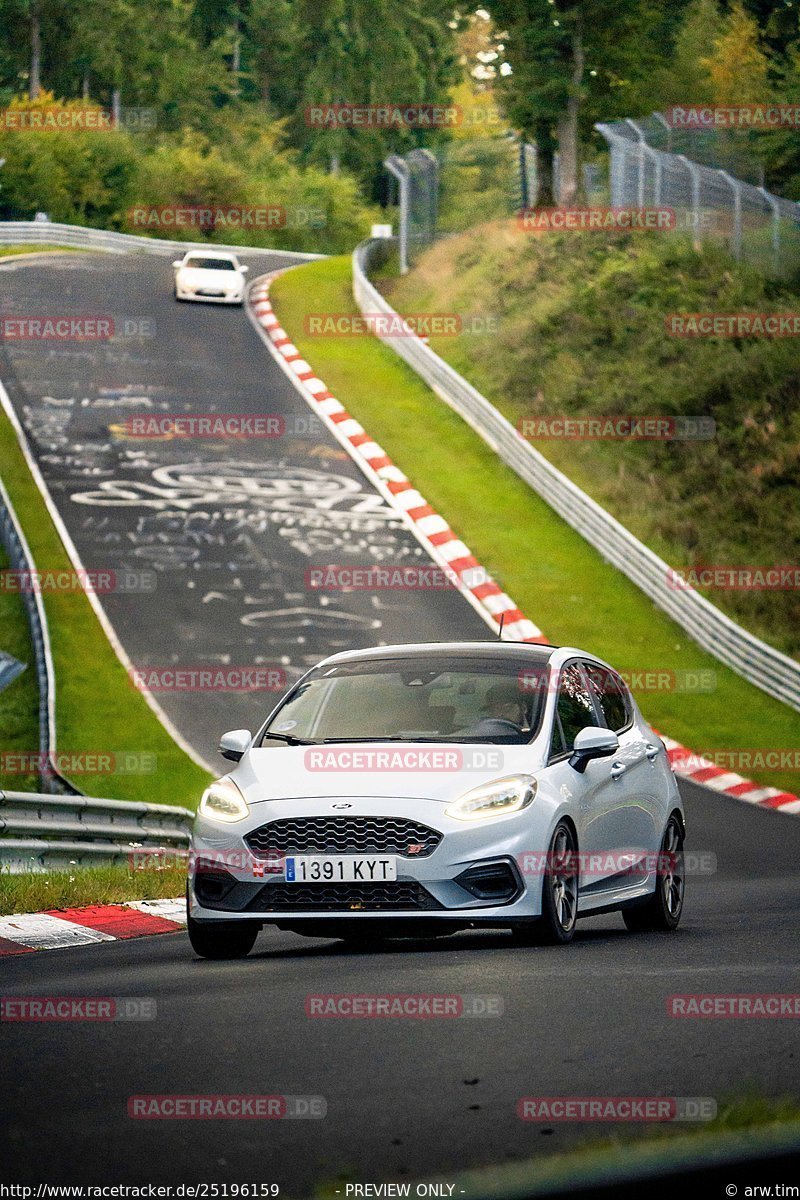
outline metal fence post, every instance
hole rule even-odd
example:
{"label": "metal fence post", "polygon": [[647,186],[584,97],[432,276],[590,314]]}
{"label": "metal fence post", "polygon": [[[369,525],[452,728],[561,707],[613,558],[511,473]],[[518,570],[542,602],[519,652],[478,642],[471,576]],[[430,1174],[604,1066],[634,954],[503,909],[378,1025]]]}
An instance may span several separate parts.
{"label": "metal fence post", "polygon": [[649,146],[644,146],[645,151],[652,156],[654,167],[654,186],[653,203],[654,207],[659,207],[661,200],[662,180],[663,168],[661,152]]}
{"label": "metal fence post", "polygon": [[701,248],[699,233],[700,221],[700,168],[684,155],[678,155],[679,160],[683,162],[690,174],[692,191],[692,208],[694,232],[693,243],[695,250],[699,252]]}
{"label": "metal fence post", "polygon": [[638,171],[637,194],[637,204],[639,208],[644,208],[645,192],[645,158],[646,140],[643,132],[634,120],[626,118],[626,123],[633,129],[637,136],[638,142]]}
{"label": "metal fence post", "polygon": [[538,151],[538,145],[535,143],[525,142],[526,183],[530,208],[536,206],[539,196]]}
{"label": "metal fence post", "polygon": [[780,270],[780,249],[781,245],[780,230],[780,205],[776,197],[771,194],[762,186],[757,189],[762,195],[770,206],[772,213],[772,238],[773,268],[777,274]]}
{"label": "metal fence post", "polygon": [[653,112],[653,117],[667,130],[667,144],[666,148],[668,153],[672,151],[672,140],[673,130],[671,125],[667,122],[662,113],[658,112]]}
{"label": "metal fence post", "polygon": [[428,189],[428,219],[429,223],[428,236],[431,241],[435,239],[438,216],[439,170],[438,160],[431,150],[424,148],[420,148],[417,153],[423,160],[427,161],[430,170]]}
{"label": "metal fence post", "polygon": [[410,178],[410,173],[407,165],[403,159],[395,154],[385,160],[384,165],[399,183],[399,264],[400,274],[408,273],[409,184]]}
{"label": "metal fence post", "polygon": [[734,224],[732,246],[733,255],[738,262],[741,258],[742,242],[742,219],[741,196],[741,184],[724,170],[719,170],[719,174],[731,187],[734,197]]}
{"label": "metal fence post", "polygon": [[622,203],[626,165],[626,145],[616,138],[612,143],[611,148],[610,179],[610,202],[612,207],[620,207]]}

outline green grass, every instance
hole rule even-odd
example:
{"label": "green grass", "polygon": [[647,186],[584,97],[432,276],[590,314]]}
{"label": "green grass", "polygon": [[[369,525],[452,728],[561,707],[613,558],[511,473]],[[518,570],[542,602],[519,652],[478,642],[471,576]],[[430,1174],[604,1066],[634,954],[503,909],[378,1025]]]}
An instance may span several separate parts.
{"label": "green grass", "polygon": [[[195,807],[210,776],[177,747],[133,684],[108,641],[84,592],[45,592],[44,602],[49,624],[57,685],[56,707],[58,751],[71,752],[144,752],[155,756],[156,771],[145,774],[82,774],[74,780],[88,795]],[[3,480],[25,532],[38,571],[71,569],[70,561],[29,470],[7,416],[0,409],[0,461],[3,465]],[[38,750],[38,739],[30,723],[30,696],[13,695],[23,678],[34,673],[32,667],[9,688],[9,704],[19,702],[20,710],[0,708],[2,745],[11,739],[11,748]],[[11,615],[10,640],[17,639],[23,659],[24,645],[13,605],[0,611]],[[0,775],[0,787],[19,789],[21,777]],[[15,653],[3,626],[2,647]],[[31,686],[26,678],[23,688]]]}
{"label": "green grass", "polygon": [[[794,1097],[771,1098],[749,1094],[720,1101],[716,1119],[694,1123],[618,1125],[611,1134],[591,1135],[566,1150],[552,1149],[553,1142],[540,1136],[539,1129],[548,1123],[531,1123],[531,1139],[538,1154],[526,1160],[460,1172],[454,1177],[455,1194],[470,1198],[535,1196],[541,1193],[552,1195],[551,1189],[571,1185],[573,1191],[590,1178],[601,1177],[605,1182],[613,1172],[649,1171],[657,1178],[659,1166],[693,1158],[698,1152],[723,1154],[727,1149],[753,1154],[763,1145],[800,1143],[800,1106]],[[345,1172],[317,1186],[314,1193],[322,1200],[332,1200],[343,1191],[342,1184],[358,1178],[357,1172]],[[641,1187],[646,1192],[646,1176]]]}
{"label": "green grass", "polygon": [[[28,754],[38,748],[39,731],[38,712],[39,701],[35,661],[25,606],[20,595],[0,588],[0,649],[7,652],[26,665],[26,669],[0,693],[0,728],[2,735],[0,750],[3,754]],[[36,790],[39,780],[35,772],[11,777],[3,777],[0,763],[0,781],[5,778],[8,787],[18,790]],[[4,549],[0,544],[0,572],[9,569],[9,562]]]}
{"label": "green grass", "polygon": [[5,915],[145,899],[178,898],[184,894],[186,882],[186,869],[171,865],[161,870],[133,870],[121,864],[94,868],[79,868],[69,871],[15,875],[0,871],[0,914]]}
{"label": "green grass", "polygon": [[719,1100],[717,1114],[712,1120],[638,1125],[634,1123],[615,1126],[611,1132],[605,1132],[600,1136],[589,1136],[569,1157],[592,1155],[598,1152],[629,1149],[634,1144],[668,1142],[706,1138],[721,1134],[734,1134],[757,1129],[765,1129],[776,1125],[795,1128],[800,1140],[800,1102],[796,1096],[767,1097],[757,1092],[747,1092],[741,1095],[725,1097]]}
{"label": "green grass", "polygon": [[[67,248],[54,245],[33,243],[35,244],[0,245],[0,258],[16,255],[43,252],[66,252]],[[87,248],[70,247],[69,252],[81,251]]]}
{"label": "green grass", "polygon": [[[333,339],[307,336],[303,320],[311,305],[316,312],[356,312],[351,292],[349,259],[335,258],[297,268],[279,277],[272,286],[273,303],[287,332],[330,389],[392,457],[525,612],[554,642],[587,648],[624,670],[702,669],[716,671],[716,689],[702,696],[655,690],[638,696],[644,712],[658,728],[695,750],[797,746],[800,718],[701,651],[674,622],[659,611],[634,585],[611,567],[502,462],[391,350],[372,337]],[[791,771],[762,771],[758,780],[795,792],[800,781]]]}
{"label": "green grass", "polygon": [[[404,279],[380,283],[398,310],[491,314],[498,324],[494,336],[434,337],[432,347],[472,382],[513,424],[526,417],[623,414],[713,417],[717,434],[709,441],[536,441],[536,448],[655,551],[676,567],[704,564],[784,565],[800,561],[800,366],[796,338],[674,338],[665,332],[664,317],[673,312],[797,312],[800,295],[790,283],[769,281],[753,268],[737,265],[719,245],[708,245],[698,254],[687,241],[671,235],[521,234],[513,223],[496,222],[471,233],[440,242],[420,257],[414,270]],[[712,603],[784,653],[800,656],[797,591],[704,591]]]}

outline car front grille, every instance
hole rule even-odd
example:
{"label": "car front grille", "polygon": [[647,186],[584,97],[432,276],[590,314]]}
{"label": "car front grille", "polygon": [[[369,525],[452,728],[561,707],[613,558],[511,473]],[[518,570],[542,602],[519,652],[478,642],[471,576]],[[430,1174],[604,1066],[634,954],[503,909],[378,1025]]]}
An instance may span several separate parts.
{"label": "car front grille", "polygon": [[439,902],[418,882],[409,880],[399,880],[371,883],[349,882],[292,885],[278,882],[265,885],[248,904],[246,912],[297,912],[301,911],[332,912],[421,911],[441,909]]}
{"label": "car front grille", "polygon": [[331,853],[339,854],[379,852],[417,858],[428,857],[440,843],[442,834],[422,824],[407,819],[391,817],[324,817],[281,819],[265,824],[246,836],[245,842],[254,854],[261,856],[272,856],[280,854]]}

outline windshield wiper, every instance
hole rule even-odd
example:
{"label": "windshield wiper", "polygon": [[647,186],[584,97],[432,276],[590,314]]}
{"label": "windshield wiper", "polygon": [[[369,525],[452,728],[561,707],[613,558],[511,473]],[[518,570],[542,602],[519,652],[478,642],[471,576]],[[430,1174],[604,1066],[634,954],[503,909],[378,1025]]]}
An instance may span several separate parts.
{"label": "windshield wiper", "polygon": [[282,741],[289,745],[295,746],[300,745],[314,745],[319,743],[313,740],[297,738],[290,735],[275,733],[267,731],[262,736],[262,738],[268,738]]}
{"label": "windshield wiper", "polygon": [[349,743],[399,742],[408,743],[424,742],[429,743],[437,743],[446,741],[447,739],[441,738],[394,735],[371,737],[343,737],[325,738],[316,744]]}

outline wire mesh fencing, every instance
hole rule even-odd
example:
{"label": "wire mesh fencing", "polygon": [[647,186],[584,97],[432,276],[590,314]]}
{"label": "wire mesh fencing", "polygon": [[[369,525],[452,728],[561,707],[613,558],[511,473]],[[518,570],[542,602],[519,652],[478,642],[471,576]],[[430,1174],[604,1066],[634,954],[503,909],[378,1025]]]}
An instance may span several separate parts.
{"label": "wire mesh fencing", "polygon": [[492,138],[454,139],[436,150],[416,149],[403,156],[393,155],[384,164],[397,183],[399,208],[399,229],[398,236],[401,273],[405,272],[422,250],[439,236],[460,232],[487,221],[512,217],[519,212],[535,205],[539,190],[536,146],[510,134]]}
{"label": "wire mesh fencing", "polygon": [[[608,144],[610,153],[609,176],[610,203],[616,207],[651,207],[675,210],[674,230],[691,235],[696,244],[712,239],[725,244],[737,261],[746,262],[772,277],[792,276],[800,270],[800,204],[770,193],[759,183],[750,182],[731,173],[736,160],[742,170],[758,178],[760,168],[744,149],[711,134],[672,129],[660,113],[651,118],[596,125]],[[692,147],[710,161],[698,162],[683,151]],[[726,166],[712,165],[712,161],[727,162]]]}
{"label": "wire mesh fencing", "polygon": [[[662,113],[646,118],[596,125],[610,147],[607,176],[600,162],[586,163],[582,169],[583,194],[589,204],[606,200],[614,207],[660,208],[674,212],[669,228],[690,236],[698,245],[710,239],[725,245],[736,260],[747,263],[771,277],[788,277],[800,272],[800,203],[770,193],[762,184],[763,169],[747,143],[733,136],[671,127]],[[398,182],[400,267],[402,274],[437,236],[460,232],[488,221],[510,217],[536,206],[540,189],[536,146],[511,134],[471,139],[456,138],[433,151],[421,148],[387,160],[386,166]],[[560,196],[561,163],[555,154],[552,173],[554,196]]]}

